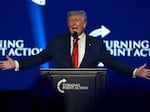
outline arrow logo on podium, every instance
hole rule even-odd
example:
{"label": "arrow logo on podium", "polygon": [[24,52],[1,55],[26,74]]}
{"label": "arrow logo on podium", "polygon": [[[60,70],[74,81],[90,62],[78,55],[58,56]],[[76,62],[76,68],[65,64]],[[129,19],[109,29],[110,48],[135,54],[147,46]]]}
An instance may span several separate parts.
{"label": "arrow logo on podium", "polygon": [[64,90],[61,89],[61,84],[66,82],[68,80],[65,79],[60,80],[57,84],[57,88],[60,93],[64,93]]}

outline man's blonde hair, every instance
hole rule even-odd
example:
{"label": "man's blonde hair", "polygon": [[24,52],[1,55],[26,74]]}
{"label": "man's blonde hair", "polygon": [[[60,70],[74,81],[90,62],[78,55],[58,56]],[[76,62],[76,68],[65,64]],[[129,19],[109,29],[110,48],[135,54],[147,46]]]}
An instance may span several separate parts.
{"label": "man's blonde hair", "polygon": [[87,22],[87,16],[85,11],[83,10],[80,10],[76,11],[69,11],[67,16],[69,20],[70,17],[74,15],[78,15],[82,16],[84,21]]}

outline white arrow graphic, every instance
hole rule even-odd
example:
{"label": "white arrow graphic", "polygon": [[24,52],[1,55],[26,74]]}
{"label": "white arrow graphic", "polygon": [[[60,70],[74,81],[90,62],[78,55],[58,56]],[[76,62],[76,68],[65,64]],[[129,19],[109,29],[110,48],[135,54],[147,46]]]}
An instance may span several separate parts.
{"label": "white arrow graphic", "polygon": [[89,35],[95,37],[101,36],[103,38],[111,32],[110,30],[103,25],[101,25],[101,28],[96,29],[92,31]]}
{"label": "white arrow graphic", "polygon": [[31,1],[39,5],[44,5],[42,6],[46,5],[46,0],[33,0]]}

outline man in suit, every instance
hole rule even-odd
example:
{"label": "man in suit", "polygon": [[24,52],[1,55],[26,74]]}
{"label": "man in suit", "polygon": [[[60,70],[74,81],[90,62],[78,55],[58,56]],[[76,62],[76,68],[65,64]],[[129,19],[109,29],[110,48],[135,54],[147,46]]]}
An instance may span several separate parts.
{"label": "man in suit", "polygon": [[53,38],[52,39],[48,45],[43,51],[36,55],[30,57],[26,59],[18,60],[14,60],[8,56],[6,56],[7,60],[3,61],[0,61],[0,66],[3,70],[14,69],[18,71],[33,67],[44,63],[52,59],[53,59],[57,68],[72,68],[74,67],[71,56],[73,51],[74,37],[75,32],[78,39],[79,37],[78,44],[78,63],[77,67],[80,68],[96,68],[99,62],[103,62],[105,66],[113,70],[124,74],[130,77],[140,77],[148,79],[150,79],[150,69],[147,69],[145,64],[137,68],[132,67],[117,60],[112,56],[110,54],[106,49],[105,44],[104,46],[103,40],[87,35],[84,31],[86,27],[87,23],[87,17],[85,11],[80,10],[78,11],[72,11],[68,12],[68,26],[70,33],[62,35],[59,35]]}

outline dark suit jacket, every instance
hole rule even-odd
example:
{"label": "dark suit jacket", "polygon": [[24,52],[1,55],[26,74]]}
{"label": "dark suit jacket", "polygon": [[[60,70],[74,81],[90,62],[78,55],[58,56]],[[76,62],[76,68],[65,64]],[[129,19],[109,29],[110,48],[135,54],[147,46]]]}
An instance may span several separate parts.
{"label": "dark suit jacket", "polygon": [[[20,70],[21,70],[33,67],[44,63],[52,59],[53,59],[56,66],[56,68],[73,68],[73,65],[71,60],[70,47],[70,34],[63,34],[65,35],[60,35],[53,38],[52,39],[48,45],[42,52],[38,54],[22,60],[18,60],[20,66]],[[117,60],[112,56],[110,54],[106,49],[106,48],[102,40],[101,39],[89,36],[86,36],[86,44],[85,55],[82,62],[81,63],[80,68],[97,68],[97,66],[99,62],[103,62],[105,66],[106,66],[109,68],[114,70],[115,71],[120,72],[129,76],[132,76],[134,68],[131,67]]]}

